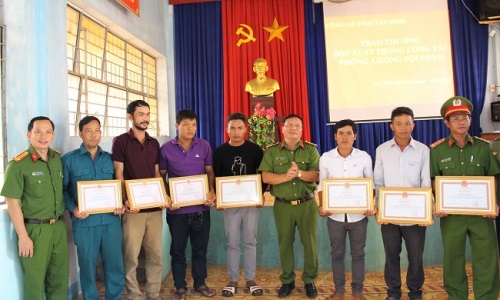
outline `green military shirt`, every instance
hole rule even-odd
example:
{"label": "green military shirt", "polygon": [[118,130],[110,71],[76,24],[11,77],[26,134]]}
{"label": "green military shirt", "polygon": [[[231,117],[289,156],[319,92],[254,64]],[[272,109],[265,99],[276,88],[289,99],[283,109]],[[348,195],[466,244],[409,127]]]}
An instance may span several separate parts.
{"label": "green military shirt", "polygon": [[24,218],[42,219],[49,219],[63,214],[64,209],[63,190],[63,174],[61,157],[59,153],[49,148],[47,163],[42,160],[34,148],[31,146],[25,151],[9,162],[5,172],[4,184],[0,193],[2,196],[15,199],[20,199],[20,204]]}
{"label": "green military shirt", "polygon": [[440,176],[493,176],[500,173],[500,167],[493,155],[490,149],[488,142],[476,137],[467,136],[467,142],[464,148],[460,148],[452,136],[450,136],[431,145],[430,157],[431,177]]}
{"label": "green military shirt", "polygon": [[[265,171],[280,174],[286,174],[292,162],[295,162],[300,170],[307,171],[319,171],[319,160],[320,156],[315,144],[301,141],[296,145],[295,149],[291,149],[287,148],[284,141],[271,146],[265,151],[264,156],[258,171]],[[315,190],[316,182],[306,182],[298,178],[295,178],[290,181],[281,184],[271,185],[271,194],[276,197],[291,200],[300,198],[309,194]]]}

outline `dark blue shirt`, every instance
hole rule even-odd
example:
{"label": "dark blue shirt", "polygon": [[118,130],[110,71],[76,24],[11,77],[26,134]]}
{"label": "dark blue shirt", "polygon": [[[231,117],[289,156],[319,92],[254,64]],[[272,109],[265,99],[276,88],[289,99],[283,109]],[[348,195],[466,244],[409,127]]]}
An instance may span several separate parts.
{"label": "dark blue shirt", "polygon": [[108,180],[113,179],[114,173],[114,166],[110,154],[104,151],[99,147],[95,160],[93,160],[91,155],[82,144],[79,149],[76,149],[64,155],[62,159],[63,165],[63,172],[64,198],[66,209],[68,209],[72,218],[74,227],[86,227],[102,225],[120,222],[120,217],[111,213],[92,214],[85,219],[78,219],[73,214],[74,209],[78,206],[77,191],[77,181],[104,180]]}

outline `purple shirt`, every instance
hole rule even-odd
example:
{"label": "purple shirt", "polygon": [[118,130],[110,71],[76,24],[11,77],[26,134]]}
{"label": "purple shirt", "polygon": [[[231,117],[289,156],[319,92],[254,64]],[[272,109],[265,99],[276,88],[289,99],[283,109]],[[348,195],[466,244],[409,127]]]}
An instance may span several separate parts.
{"label": "purple shirt", "polygon": [[131,128],[127,133],[122,134],[114,138],[112,146],[112,157],[113,161],[122,162],[124,166],[123,176],[125,180],[135,179],[150,178],[156,177],[155,170],[155,165],[159,164],[159,143],[156,139],[149,136],[147,132],[144,144],[141,144],[139,140],[135,137]]}
{"label": "purple shirt", "polygon": [[[205,167],[214,165],[213,164],[212,150],[208,142],[202,139],[195,137],[193,138],[191,146],[187,152],[178,142],[178,136],[160,146],[160,160],[159,167],[161,171],[166,170],[169,178],[180,177],[205,174]],[[203,205],[197,205],[193,206],[187,206],[174,211],[168,210],[168,214],[181,214],[192,213],[209,210],[210,207]]]}

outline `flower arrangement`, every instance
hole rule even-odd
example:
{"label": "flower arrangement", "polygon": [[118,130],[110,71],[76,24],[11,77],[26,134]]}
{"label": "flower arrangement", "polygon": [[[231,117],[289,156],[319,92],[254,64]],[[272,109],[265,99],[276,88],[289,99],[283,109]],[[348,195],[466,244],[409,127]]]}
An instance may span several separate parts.
{"label": "flower arrangement", "polygon": [[275,123],[274,119],[277,112],[272,108],[265,108],[259,101],[255,106],[253,115],[248,119],[249,127],[249,140],[259,145],[264,151],[270,145],[275,144]]}

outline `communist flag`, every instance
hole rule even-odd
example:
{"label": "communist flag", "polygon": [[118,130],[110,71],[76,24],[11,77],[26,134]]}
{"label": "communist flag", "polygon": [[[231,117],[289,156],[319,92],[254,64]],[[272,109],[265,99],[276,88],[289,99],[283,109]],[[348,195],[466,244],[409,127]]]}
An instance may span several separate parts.
{"label": "communist flag", "polygon": [[310,140],[310,134],[306,72],[304,9],[304,0],[222,0],[222,27],[224,79],[224,117],[234,112],[242,112],[249,116],[253,113],[250,106],[250,94],[244,91],[246,82],[254,78],[253,63],[255,59],[261,57],[267,60],[269,69],[266,75],[278,81],[281,89],[274,93],[277,116],[284,116],[294,113],[302,117],[303,121],[303,140]]}

